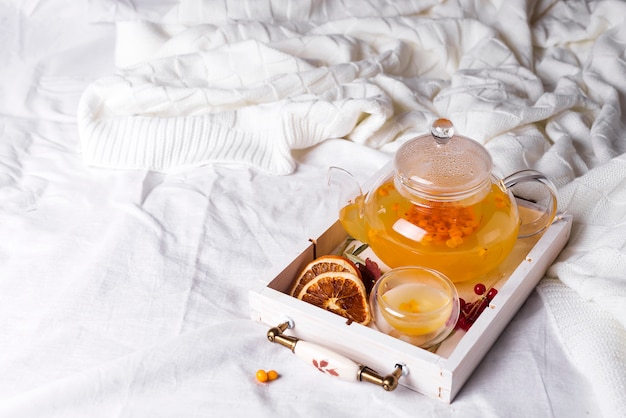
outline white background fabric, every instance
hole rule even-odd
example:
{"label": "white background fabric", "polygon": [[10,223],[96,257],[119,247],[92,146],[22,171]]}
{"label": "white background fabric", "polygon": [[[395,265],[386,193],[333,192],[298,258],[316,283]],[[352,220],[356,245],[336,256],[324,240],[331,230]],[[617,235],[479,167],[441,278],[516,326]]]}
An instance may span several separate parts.
{"label": "white background fabric", "polygon": [[[303,416],[494,416],[624,416],[626,412],[626,210],[626,137],[622,110],[626,104],[626,5],[619,1],[579,2],[550,0],[367,2],[199,1],[135,1],[93,0],[85,4],[58,0],[1,2],[0,176],[0,416]],[[248,290],[270,279],[269,274],[292,258],[336,217],[336,204],[325,180],[328,165],[344,166],[363,182],[388,160],[397,146],[413,134],[423,132],[436,115],[451,118],[459,132],[485,143],[500,174],[527,167],[544,171],[559,187],[560,209],[575,215],[570,243],[450,406],[401,388],[392,394],[370,385],[341,383],[317,373],[285,350],[265,341],[266,328],[248,319]],[[130,96],[104,89],[96,99],[107,97],[106,117],[124,118],[200,114],[223,117],[226,110],[253,138],[264,120],[276,139],[263,145],[279,147],[278,165],[263,165],[237,153],[157,171],[88,165],[78,128],[85,91],[116,74],[130,90]],[[345,110],[344,132],[301,129],[295,134],[272,119],[258,119],[262,109],[303,122],[299,126],[314,127],[329,108]],[[209,93],[202,102],[174,95],[154,101],[158,109],[139,106],[137,85],[145,92],[182,81]],[[286,63],[257,72],[235,60],[226,69],[220,51],[231,50],[231,58],[245,61],[251,45]],[[216,78],[172,77],[169,68],[203,56],[202,66],[176,67],[179,76],[211,68]],[[265,386],[256,382],[253,375],[258,368],[277,369],[282,378]],[[345,84],[327,77],[326,67],[341,75],[356,67],[369,70]],[[276,87],[282,73],[285,87],[272,98],[260,86]],[[309,92],[289,90],[298,74]],[[318,72],[328,84],[310,84]],[[233,99],[235,90],[249,95]],[[254,125],[241,114],[256,117]]]}

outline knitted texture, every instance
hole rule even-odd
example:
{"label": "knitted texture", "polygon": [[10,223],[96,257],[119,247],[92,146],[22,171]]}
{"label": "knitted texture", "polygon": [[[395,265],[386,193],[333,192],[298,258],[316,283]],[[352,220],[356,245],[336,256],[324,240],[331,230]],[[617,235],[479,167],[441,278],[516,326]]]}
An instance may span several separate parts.
{"label": "knitted texture", "polygon": [[550,307],[549,311],[563,343],[572,360],[588,378],[594,386],[596,395],[605,417],[623,417],[624,405],[626,405],[626,352],[626,332],[623,326],[614,316],[586,301],[576,292],[557,279],[544,278],[539,284],[538,291],[545,303]]}
{"label": "knitted texture", "polygon": [[[250,13],[257,12],[231,4],[224,15],[207,12],[207,2],[183,2],[160,22],[119,22],[118,27],[118,74],[94,81],[84,92],[78,110],[78,122],[84,159],[89,164],[108,167],[146,169],[164,171],[218,161],[251,164],[276,174],[288,174],[295,169],[290,150],[310,147],[330,138],[344,138],[377,148],[422,132],[435,116],[431,97],[443,87],[441,76],[448,78],[458,69],[431,52],[432,48],[443,50],[450,41],[463,46],[458,52],[468,63],[486,56],[495,57],[488,65],[515,64],[512,56],[494,52],[502,49],[493,32],[476,21],[459,21],[459,30],[442,37],[438,35],[446,32],[446,24],[431,18],[414,15],[436,2],[403,3],[402,7],[394,8],[381,1],[355,3],[349,8],[314,3],[304,19],[294,19],[304,13],[303,7],[277,8],[271,10],[291,10],[288,16],[278,15],[263,21],[264,12],[252,19]],[[475,47],[484,50],[475,55]]]}
{"label": "knitted texture", "polygon": [[572,238],[548,276],[539,288],[566,348],[597,389],[606,415],[626,414],[623,359],[626,295],[626,207],[625,162],[626,142],[624,111],[626,46],[625,2],[471,2],[460,10],[458,2],[359,0],[353,2],[268,0],[251,2],[184,0],[158,22],[118,22],[117,74],[94,81],[84,92],[77,114],[83,156],[88,165],[168,171],[215,162],[248,163],[273,174],[290,174],[296,167],[290,151],[312,147],[330,138],[343,138],[391,153],[407,138],[426,132],[432,120],[440,116],[450,119],[458,132],[487,145],[500,175],[531,167],[545,173],[559,188],[560,210],[574,214]]}

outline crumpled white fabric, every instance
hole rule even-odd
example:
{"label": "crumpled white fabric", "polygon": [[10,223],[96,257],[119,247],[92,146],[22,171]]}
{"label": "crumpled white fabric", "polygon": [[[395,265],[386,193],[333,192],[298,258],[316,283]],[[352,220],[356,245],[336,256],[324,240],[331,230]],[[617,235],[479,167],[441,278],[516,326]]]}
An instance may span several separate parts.
{"label": "crumpled white fabric", "polygon": [[[493,155],[498,173],[505,174],[523,168],[535,168],[547,174],[560,189],[560,209],[575,215],[572,241],[548,274],[561,281],[545,280],[539,290],[552,312],[564,344],[596,387],[607,416],[626,413],[625,353],[626,273],[624,210],[626,137],[622,107],[626,105],[625,55],[626,35],[626,5],[618,1],[567,2],[551,0],[477,1],[358,1],[347,4],[327,1],[301,3],[274,1],[255,2],[183,0],[159,21],[127,21],[117,23],[117,74],[95,81],[84,93],[78,114],[83,156],[88,163],[119,168],[143,168],[165,171],[216,161],[242,161],[279,174],[290,174],[295,168],[292,151],[313,146],[332,137],[343,138],[391,153],[408,137],[426,131],[434,117],[449,117],[458,132],[484,143]],[[594,324],[594,332],[588,335],[567,325],[575,318],[582,323],[601,317],[620,325]],[[612,341],[611,345],[579,344],[580,339],[593,338]],[[579,364],[590,356],[598,367]],[[559,292],[557,282],[569,287]],[[613,350],[622,355],[606,355]]]}
{"label": "crumpled white fabric", "polygon": [[[88,40],[71,38],[47,19],[56,15],[59,2],[22,2],[4,16],[34,17],[44,30],[30,37],[29,20],[7,19],[2,47],[10,65],[3,67],[3,94],[14,100],[1,104],[3,115],[15,116],[2,124],[1,162],[2,291],[2,388],[0,414],[7,416],[68,416],[130,416],[176,410],[186,403],[227,402],[238,389],[251,397],[250,405],[269,404],[267,415],[286,411],[262,399],[283,399],[274,390],[285,390],[294,402],[302,399],[281,384],[302,384],[293,374],[275,386],[258,390],[247,367],[275,360],[273,347],[257,347],[259,328],[249,320],[233,320],[247,310],[244,294],[277,254],[293,254],[292,242],[310,232],[297,216],[276,228],[287,203],[295,213],[325,214],[325,193],[305,182],[317,174],[306,158],[346,163],[354,141],[368,146],[357,155],[378,168],[376,148],[390,155],[405,138],[425,131],[434,116],[450,117],[459,132],[487,144],[502,175],[527,166],[545,172],[559,187],[560,209],[575,214],[572,240],[539,288],[569,355],[591,382],[605,416],[625,416],[624,255],[624,97],[624,3],[617,1],[405,1],[389,2],[185,1],[160,8],[168,13],[145,12],[139,1],[90,1],[108,10],[102,16],[118,23],[117,74],[104,73],[113,54],[90,54]],[[540,347],[551,336],[528,335],[539,347],[514,346],[496,351],[498,363],[478,369],[470,386],[443,415],[496,412],[476,410],[482,393],[504,390],[484,368],[505,366],[553,352]],[[231,148],[219,132],[201,160],[187,161],[194,154],[182,134],[157,159],[149,160],[137,137],[160,150],[154,140],[168,139],[121,127],[148,128],[163,136],[174,113],[181,127],[218,127],[258,148]],[[140,168],[173,169],[210,162],[248,162],[271,172],[294,174],[269,180],[250,170],[241,179],[219,164],[202,171],[184,170],[167,177]],[[84,98],[78,110],[84,142],[80,149],[87,161],[121,169],[120,158],[130,155],[136,172],[86,170],[74,156],[74,115],[81,92]],[[434,411],[437,407],[399,391],[392,406],[364,388],[377,407],[406,415],[414,403]],[[542,406],[559,403],[548,394],[537,405],[522,390],[520,403],[539,416]],[[320,199],[282,201],[279,190],[299,196],[307,192]],[[233,366],[231,354],[255,353],[254,361]],[[514,320],[502,340],[518,342],[526,337],[510,338],[520,330]],[[89,27],[79,33],[100,44],[99,28]],[[103,76],[83,92],[75,88],[96,74]],[[36,49],[37,44],[55,44],[55,57]],[[119,129],[109,135],[84,137],[97,129]],[[292,361],[287,352],[281,371],[287,374]],[[334,386],[313,389],[329,398]],[[551,370],[533,375],[540,386]],[[72,60],[83,53],[88,59],[76,66]],[[185,125],[190,114],[197,118],[196,125]],[[350,141],[325,141],[333,135]],[[106,141],[123,138],[122,145]]]}

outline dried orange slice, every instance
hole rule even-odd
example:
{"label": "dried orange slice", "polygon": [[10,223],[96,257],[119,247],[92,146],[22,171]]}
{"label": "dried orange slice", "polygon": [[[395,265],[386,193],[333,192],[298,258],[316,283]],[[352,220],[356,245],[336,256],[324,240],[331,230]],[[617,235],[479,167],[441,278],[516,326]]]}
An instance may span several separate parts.
{"label": "dried orange slice", "polygon": [[360,272],[354,263],[343,257],[335,255],[325,255],[315,259],[304,268],[297,279],[293,283],[290,293],[291,296],[298,297],[302,288],[318,275],[322,273],[344,271],[355,275],[360,278]]}
{"label": "dried orange slice", "polygon": [[365,287],[359,277],[352,273],[344,271],[322,273],[310,280],[302,289],[297,298],[344,317],[350,320],[366,325],[370,322],[371,316]]}

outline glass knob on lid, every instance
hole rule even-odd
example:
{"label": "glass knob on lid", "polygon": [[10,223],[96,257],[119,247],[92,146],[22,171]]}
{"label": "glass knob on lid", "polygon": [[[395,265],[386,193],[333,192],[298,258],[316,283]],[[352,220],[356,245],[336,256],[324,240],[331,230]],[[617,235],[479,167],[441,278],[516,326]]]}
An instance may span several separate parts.
{"label": "glass knob on lid", "polygon": [[434,201],[455,201],[472,197],[480,198],[489,191],[491,181],[492,159],[488,152],[483,145],[474,140],[455,134],[453,124],[448,119],[438,119],[431,125],[431,133],[411,139],[402,145],[396,153],[394,164],[394,183],[397,189],[403,196],[416,203],[423,200]]}
{"label": "glass knob on lid", "polygon": [[441,118],[435,121],[431,127],[431,134],[434,139],[440,144],[444,144],[448,142],[452,138],[454,134],[454,128],[452,124],[449,120]]}

